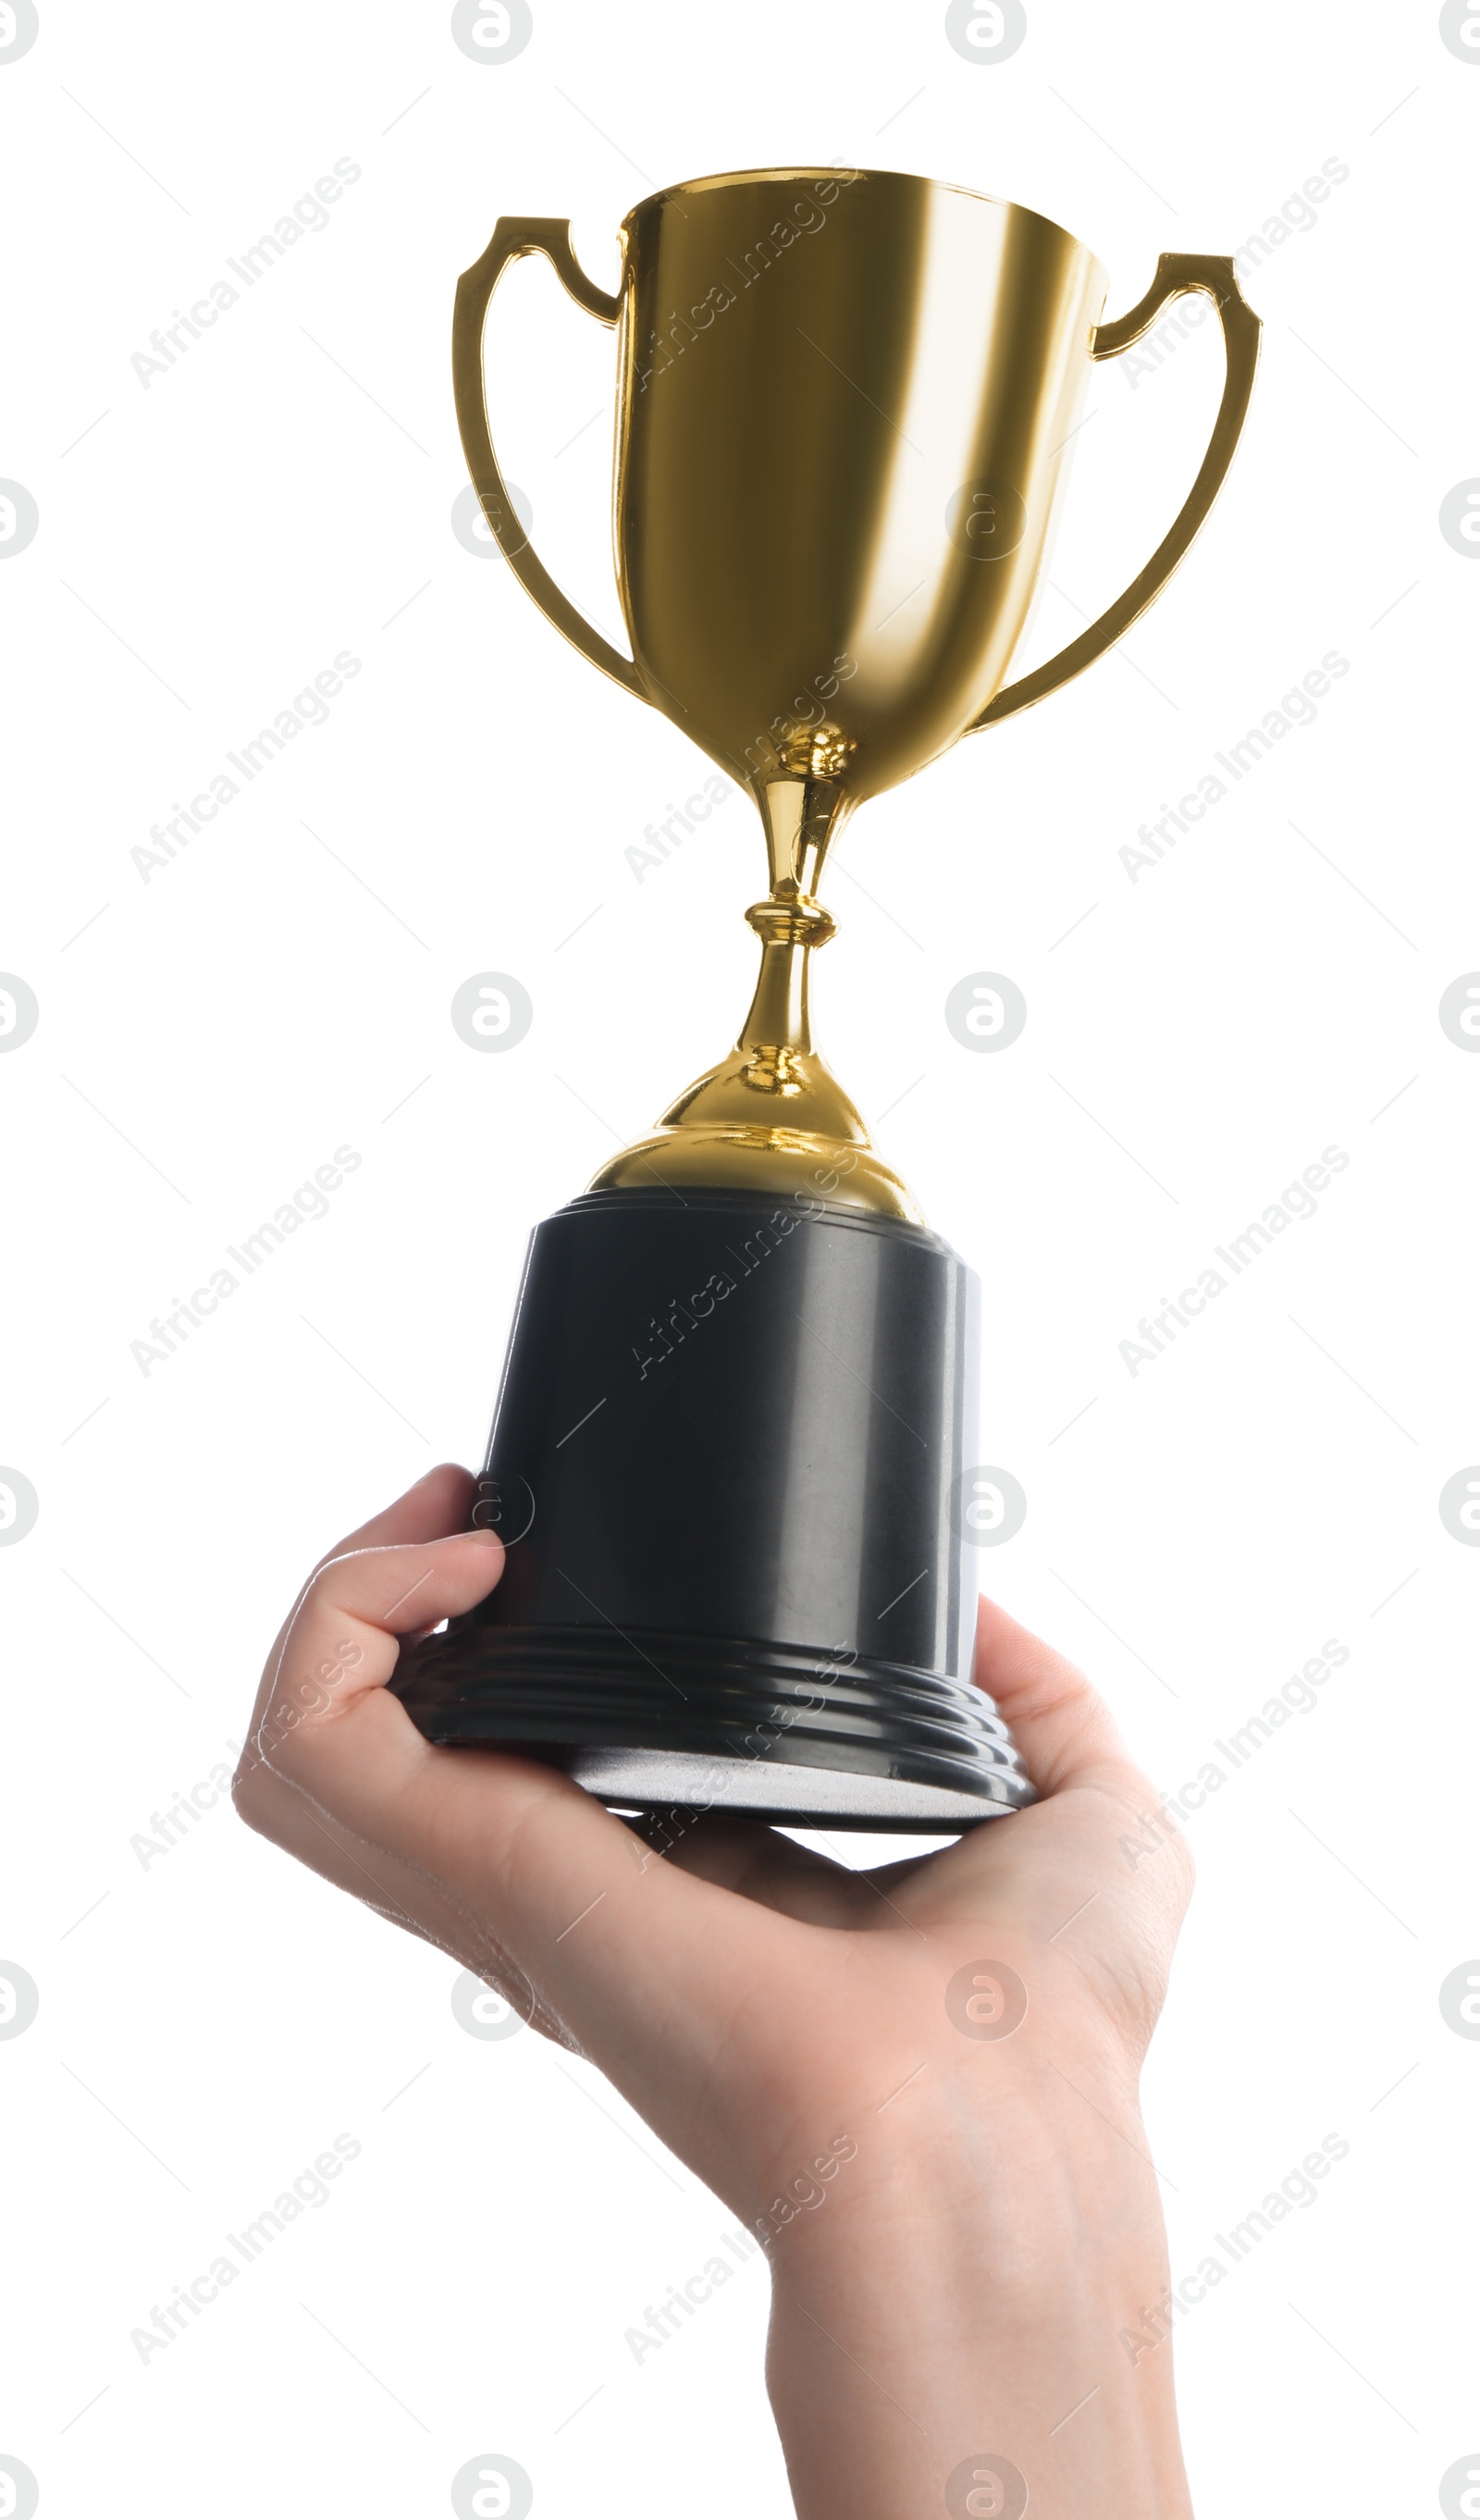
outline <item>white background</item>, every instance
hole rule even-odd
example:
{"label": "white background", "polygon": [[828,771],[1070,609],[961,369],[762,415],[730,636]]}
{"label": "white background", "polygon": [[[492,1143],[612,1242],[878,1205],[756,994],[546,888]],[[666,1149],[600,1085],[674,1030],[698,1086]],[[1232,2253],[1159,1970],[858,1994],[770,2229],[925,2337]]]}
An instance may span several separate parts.
{"label": "white background", "polygon": [[[3,965],[41,1002],[34,1038],[4,1058],[9,1360],[0,1453],[38,1492],[37,1526],[0,1556],[6,1617],[0,1953],[36,1980],[40,2013],[0,2054],[8,2154],[0,2449],[32,2468],[46,2512],[440,2513],[465,2459],[502,2449],[532,2474],[538,2513],[650,2511],[657,2477],[714,2515],[786,2507],[760,2374],[766,2276],[758,2262],[639,2369],[622,2331],[712,2255],[727,2218],[594,2073],[528,2035],[479,2043],[452,2015],[452,1967],[252,1839],[223,1804],[146,1870],[129,1841],[240,1738],[265,1644],[311,1556],[436,1459],[479,1454],[526,1232],[728,1047],[749,989],[762,843],[742,796],[641,884],[623,855],[708,769],[675,730],[597,676],[448,525],[463,476],[447,367],[452,287],[504,211],[567,215],[592,275],[612,286],[620,213],[664,182],[729,167],[836,161],[921,171],[1034,205],[1093,245],[1124,309],[1166,248],[1233,250],[1332,156],[1350,176],[1245,284],[1267,331],[1246,441],[1190,561],[1121,651],[1043,707],[960,748],[853,825],[827,889],[843,930],[816,974],[821,1045],[869,1116],[887,1154],[985,1282],[985,1447],[1027,1490],[1025,1529],[983,1566],[1004,1600],[1093,1671],[1155,1779],[1174,1787],[1332,1637],[1351,1659],[1190,1823],[1201,1875],[1146,2092],[1179,2275],[1330,2132],[1350,2154],[1187,2321],[1176,2354],[1198,2513],[1430,2513],[1450,2465],[1477,2446],[1473,2135],[1480,2049],[1440,2018],[1439,1983],[1480,1950],[1474,1859],[1476,1552],[1440,1524],[1440,1486],[1480,1455],[1473,1175],[1479,1068],[1439,1028],[1440,991],[1480,962],[1471,761],[1476,569],[1438,531],[1444,494],[1476,472],[1471,162],[1480,81],[1422,6],[1188,8],[1036,0],[1010,61],[961,59],[936,8],[761,0],[742,12],[541,0],[519,59],[474,66],[436,8],[43,5],[39,40],[0,71],[10,358],[0,467],[37,501],[39,532],[1,568],[8,803]],[[494,417],[549,566],[608,629],[611,341],[531,262],[500,293]],[[1193,474],[1219,390],[1211,323],[1146,374],[1099,368],[1028,662],[1061,645],[1143,564]],[[331,2195],[147,2368],[129,2334],[342,2131],[363,2144]],[[1351,1159],[1318,1203],[1153,1364],[1131,1375],[1118,1346],[1332,1143]],[[1351,671],[1176,851],[1133,883],[1117,853],[1332,649]],[[281,759],[148,882],[129,853],[342,650],[364,669]],[[147,390],[129,359],[343,156],[363,171],[314,233]],[[130,1345],[342,1144],[361,1167],[188,1344],[144,1375]],[[450,1028],[453,989],[483,968],[518,975],[536,1013],[516,1051],[476,1057]],[[1013,976],[1030,1016],[1009,1052],[973,1057],[944,1027],[946,992],[978,968]]]}

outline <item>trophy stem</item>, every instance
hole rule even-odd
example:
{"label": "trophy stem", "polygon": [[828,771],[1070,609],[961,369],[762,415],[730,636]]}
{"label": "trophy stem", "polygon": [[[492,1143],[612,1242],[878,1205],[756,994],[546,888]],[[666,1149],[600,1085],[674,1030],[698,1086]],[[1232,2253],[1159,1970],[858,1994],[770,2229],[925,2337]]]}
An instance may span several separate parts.
{"label": "trophy stem", "polygon": [[[767,836],[772,893],[744,914],[761,943],[761,964],[750,1006],[734,1050],[668,1105],[655,1131],[604,1164],[589,1191],[664,1189],[681,1198],[697,1189],[824,1200],[919,1225],[920,1213],[903,1182],[874,1151],[864,1119],[813,1046],[810,1025],[810,954],[836,932],[834,920],[814,896],[828,846],[849,808],[836,777],[808,773],[799,764],[791,776],[770,778],[754,787]],[[836,770],[837,730],[826,726],[807,737],[814,761]]]}
{"label": "trophy stem", "polygon": [[764,1091],[775,1091],[778,1080],[798,1069],[798,1060],[812,1053],[809,994],[811,951],[835,934],[835,922],[822,906],[804,897],[785,901],[772,899],[753,905],[744,916],[762,942],[761,964],[753,998],[736,1047],[751,1056],[742,1073],[746,1082]]}

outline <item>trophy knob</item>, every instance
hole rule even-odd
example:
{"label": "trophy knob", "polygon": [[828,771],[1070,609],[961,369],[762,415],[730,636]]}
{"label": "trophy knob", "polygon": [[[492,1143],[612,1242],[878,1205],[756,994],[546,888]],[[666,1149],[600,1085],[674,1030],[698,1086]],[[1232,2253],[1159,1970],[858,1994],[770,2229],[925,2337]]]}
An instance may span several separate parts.
{"label": "trophy knob", "polygon": [[751,906],[744,915],[747,922],[763,942],[789,947],[816,947],[828,943],[836,932],[836,922],[825,906],[799,891],[789,898],[774,896]]}
{"label": "trophy knob", "polygon": [[845,770],[858,745],[835,723],[827,720],[816,726],[794,725],[785,729],[777,739],[776,749],[780,764],[788,774],[822,780],[836,780]]}

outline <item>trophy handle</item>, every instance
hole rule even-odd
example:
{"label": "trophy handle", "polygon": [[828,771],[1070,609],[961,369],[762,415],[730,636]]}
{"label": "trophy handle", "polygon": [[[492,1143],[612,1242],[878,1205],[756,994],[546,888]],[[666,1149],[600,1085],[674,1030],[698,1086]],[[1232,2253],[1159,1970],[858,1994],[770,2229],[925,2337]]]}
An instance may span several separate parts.
{"label": "trophy handle", "polygon": [[464,453],[488,525],[524,588],[547,617],[586,657],[635,697],[648,699],[634,662],[612,647],[573,606],[543,567],[518,523],[493,448],[486,408],[482,356],[482,336],[487,307],[506,266],[528,253],[545,252],[574,301],[605,324],[615,325],[621,312],[621,298],[600,290],[581,269],[572,252],[568,221],[536,217],[502,217],[483,255],[460,277],[455,299],[452,359],[456,406]]}
{"label": "trophy handle", "polygon": [[1258,356],[1261,323],[1240,292],[1233,257],[1175,252],[1160,255],[1152,284],[1144,297],[1122,318],[1096,331],[1090,353],[1097,360],[1117,356],[1138,341],[1173,298],[1197,289],[1212,296],[1222,323],[1226,359],[1226,383],[1206,454],[1188,500],[1152,559],[1118,600],[1073,643],[1021,680],[1003,689],[966,729],[973,732],[1032,704],[1082,672],[1125,632],[1159,593],[1190,546],[1225,478],[1246,416]]}

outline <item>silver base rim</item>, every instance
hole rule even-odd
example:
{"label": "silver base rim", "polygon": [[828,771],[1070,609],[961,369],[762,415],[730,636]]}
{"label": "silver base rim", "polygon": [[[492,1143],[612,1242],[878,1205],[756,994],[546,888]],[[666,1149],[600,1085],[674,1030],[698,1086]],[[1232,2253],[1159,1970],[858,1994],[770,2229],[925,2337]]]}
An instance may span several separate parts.
{"label": "silver base rim", "polygon": [[784,1762],[704,1757],[700,1754],[644,1748],[587,1748],[572,1753],[565,1772],[586,1790],[607,1803],[746,1813],[795,1823],[799,1816],[889,1828],[917,1824],[922,1828],[970,1826],[1022,1807],[1035,1797],[1023,1778],[1005,1768],[999,1782],[1004,1791],[992,1797],[899,1779]]}

